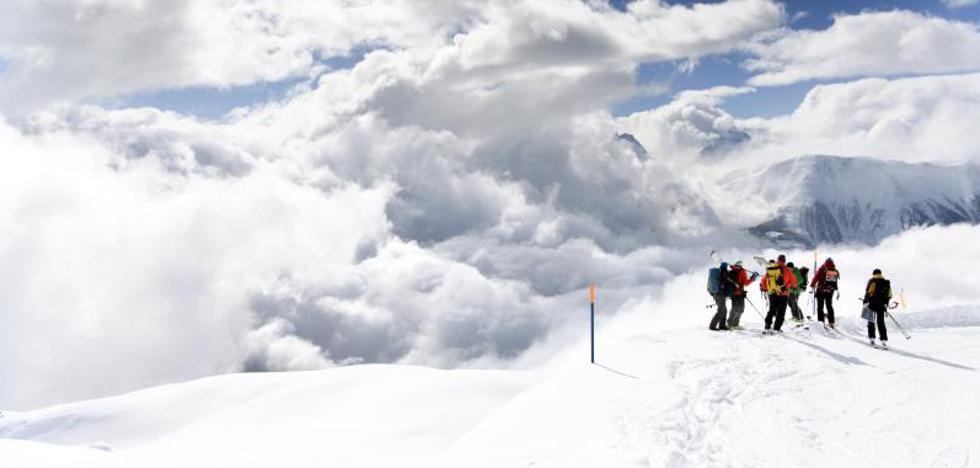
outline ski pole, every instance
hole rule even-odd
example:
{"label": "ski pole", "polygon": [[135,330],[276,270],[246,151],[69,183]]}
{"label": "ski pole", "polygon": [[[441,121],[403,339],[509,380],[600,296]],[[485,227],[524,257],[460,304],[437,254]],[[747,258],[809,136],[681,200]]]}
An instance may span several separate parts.
{"label": "ski pole", "polygon": [[761,312],[748,297],[746,294],[745,298],[746,300],[762,319],[765,321],[765,318]]}
{"label": "ski pole", "polygon": [[910,339],[911,337],[909,334],[900,324],[894,317],[891,313],[886,310],[885,312],[888,317],[892,320],[902,333],[906,339]]}

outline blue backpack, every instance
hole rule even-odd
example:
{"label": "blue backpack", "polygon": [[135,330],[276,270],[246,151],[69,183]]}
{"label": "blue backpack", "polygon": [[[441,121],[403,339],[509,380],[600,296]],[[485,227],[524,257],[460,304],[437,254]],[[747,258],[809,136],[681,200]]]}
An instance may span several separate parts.
{"label": "blue backpack", "polygon": [[724,280],[727,273],[727,264],[723,262],[720,266],[709,269],[707,285],[707,291],[712,295],[720,294],[724,292],[725,287]]}

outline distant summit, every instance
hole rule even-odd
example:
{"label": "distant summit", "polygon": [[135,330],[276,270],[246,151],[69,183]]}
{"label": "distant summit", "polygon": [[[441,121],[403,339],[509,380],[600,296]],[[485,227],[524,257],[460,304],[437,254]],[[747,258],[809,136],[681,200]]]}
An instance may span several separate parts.
{"label": "distant summit", "polygon": [[648,157],[648,152],[635,136],[629,133],[618,133],[616,136],[616,140],[624,142],[628,144],[633,150],[639,159],[644,159]]}
{"label": "distant summit", "polygon": [[867,158],[809,155],[774,164],[757,171],[738,171],[729,175],[723,183],[729,191],[741,191],[745,199],[757,200],[772,210],[771,219],[749,228],[751,233],[782,245],[810,246],[820,243],[857,242],[871,244],[913,227],[962,223],[980,223],[980,167],[973,165],[946,166],[924,163],[916,164]]}

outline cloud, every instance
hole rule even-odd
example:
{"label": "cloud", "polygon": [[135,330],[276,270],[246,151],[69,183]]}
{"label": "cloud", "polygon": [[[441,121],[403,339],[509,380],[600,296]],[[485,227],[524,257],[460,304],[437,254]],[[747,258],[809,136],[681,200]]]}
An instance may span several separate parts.
{"label": "cloud", "polygon": [[[0,391],[3,406],[21,408],[124,391],[159,383],[230,371],[307,369],[366,362],[396,362],[446,366],[496,366],[548,355],[570,331],[567,316],[588,280],[610,284],[603,298],[610,306],[630,296],[617,290],[639,289],[685,270],[693,259],[689,238],[720,239],[714,214],[690,185],[663,162],[641,157],[630,144],[617,139],[612,117],[599,113],[555,120],[549,132],[506,147],[529,157],[549,158],[552,174],[501,164],[499,141],[457,137],[453,132],[408,126],[394,127],[371,112],[308,131],[304,125],[288,126],[295,104],[317,103],[318,89],[289,103],[257,110],[232,122],[209,123],[153,109],[110,110],[78,106],[36,115],[18,127],[0,122],[0,141],[10,152],[0,172],[0,227],[9,234],[0,243],[2,377],[15,384]],[[647,247],[653,243],[671,243],[675,247]]]}
{"label": "cloud", "polygon": [[976,23],[955,21],[902,10],[885,12],[864,12],[859,14],[835,16],[833,24],[827,30],[783,30],[755,42],[747,51],[757,56],[743,63],[749,71],[758,73],[747,81],[754,86],[779,86],[808,80],[910,74],[933,74],[980,70],[980,58],[973,52],[980,47],[980,30]]}
{"label": "cloud", "polygon": [[960,8],[974,5],[979,2],[976,0],[942,0],[945,5],[950,8]]}
{"label": "cloud", "polygon": [[242,177],[226,178],[168,173],[154,158],[141,159],[119,169],[111,163],[119,157],[105,145],[67,133],[51,132],[38,137],[26,136],[5,124],[0,124],[0,138],[7,153],[0,176],[0,225],[6,234],[0,242],[2,297],[0,301],[4,353],[0,365],[5,385],[1,396],[5,406],[19,406],[116,392],[150,384],[237,369],[242,361],[241,338],[253,327],[247,297],[254,288],[280,276],[285,271],[324,271],[350,262],[362,241],[386,236],[385,204],[392,192],[388,186],[369,189],[350,187],[329,192],[289,182],[268,168],[257,168]]}
{"label": "cloud", "polygon": [[926,161],[949,162],[980,161],[974,132],[968,122],[980,117],[980,107],[975,98],[980,92],[980,74],[932,76],[887,80],[875,78],[814,87],[791,115],[770,119],[753,119],[741,123],[759,143],[752,150],[769,154],[827,154],[872,156],[916,162]]}
{"label": "cloud", "polygon": [[714,156],[730,152],[735,148],[746,143],[751,138],[738,121],[721,107],[725,98],[753,92],[754,88],[722,86],[703,90],[681,92],[668,104],[651,110],[635,113],[627,117],[619,119],[619,123],[625,131],[635,135],[645,147],[654,154],[677,160],[691,160],[703,156]]}
{"label": "cloud", "polygon": [[325,66],[319,59],[347,55],[359,47],[422,47],[439,40],[457,20],[462,21],[465,8],[434,2],[357,3],[218,0],[207,2],[183,0],[97,0],[85,2],[38,2],[16,0],[0,5],[0,56],[10,61],[0,83],[0,95],[7,106],[30,108],[50,102],[116,96],[139,91],[196,86],[224,88],[319,73]]}
{"label": "cloud", "polygon": [[724,99],[753,89],[724,87],[679,94],[668,104],[616,120],[620,130],[634,134],[651,153],[689,163],[700,160],[704,162],[688,169],[693,170],[723,171],[771,163],[778,160],[808,154],[867,156],[911,162],[934,162],[947,163],[980,162],[976,136],[968,122],[980,117],[980,109],[974,97],[980,92],[980,74],[971,73],[891,79],[870,78],[847,82],[814,86],[792,113],[771,118],[734,119],[725,109]]}
{"label": "cloud", "polygon": [[0,77],[0,100],[8,113],[25,113],[47,103],[102,98],[149,90],[197,86],[224,88],[305,76],[317,76],[325,70],[324,58],[348,55],[359,49],[388,49],[415,58],[413,66],[428,74],[439,73],[447,62],[470,76],[486,75],[489,81],[515,73],[526,74],[551,67],[631,69],[633,61],[691,57],[730,50],[740,42],[783,21],[783,8],[771,0],[734,0],[716,5],[668,6],[652,0],[634,1],[626,12],[588,5],[577,0],[550,0],[542,2],[449,2],[400,0],[393,2],[311,2],[221,0],[212,2],[116,0],[97,0],[81,3],[16,0],[0,5],[0,58],[9,63]]}

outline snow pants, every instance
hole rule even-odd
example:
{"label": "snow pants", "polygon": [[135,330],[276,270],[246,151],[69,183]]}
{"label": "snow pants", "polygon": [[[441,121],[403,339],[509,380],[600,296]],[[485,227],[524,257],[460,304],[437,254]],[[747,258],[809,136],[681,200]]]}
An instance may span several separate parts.
{"label": "snow pants", "polygon": [[[885,310],[880,311],[873,308],[877,324],[878,333],[880,336],[881,341],[888,341],[885,319]],[[868,321],[868,335],[869,339],[875,339],[875,322]]]}
{"label": "snow pants", "polygon": [[815,295],[817,303],[817,318],[822,324],[825,320],[824,309],[826,305],[826,312],[827,322],[832,325],[835,324],[834,310],[833,305],[833,292],[825,293],[819,292]]}
{"label": "snow pants", "polygon": [[727,330],[726,322],[725,324],[727,315],[726,296],[722,294],[714,294],[712,296],[715,301],[716,307],[716,312],[709,325],[709,329],[714,330]]}
{"label": "snow pants", "polygon": [[780,331],[785,319],[785,315],[788,303],[788,299],[786,295],[768,295],[769,301],[769,309],[766,317],[765,318],[765,328],[768,329],[773,328],[777,331]]}
{"label": "snow pants", "polygon": [[803,319],[803,314],[799,306],[798,301],[799,295],[795,294],[791,294],[788,297],[788,303],[792,316],[796,319],[802,321]]}
{"label": "snow pants", "polygon": [[745,302],[746,300],[744,296],[735,296],[731,298],[732,304],[728,321],[728,328],[739,326],[740,318],[745,308]]}

